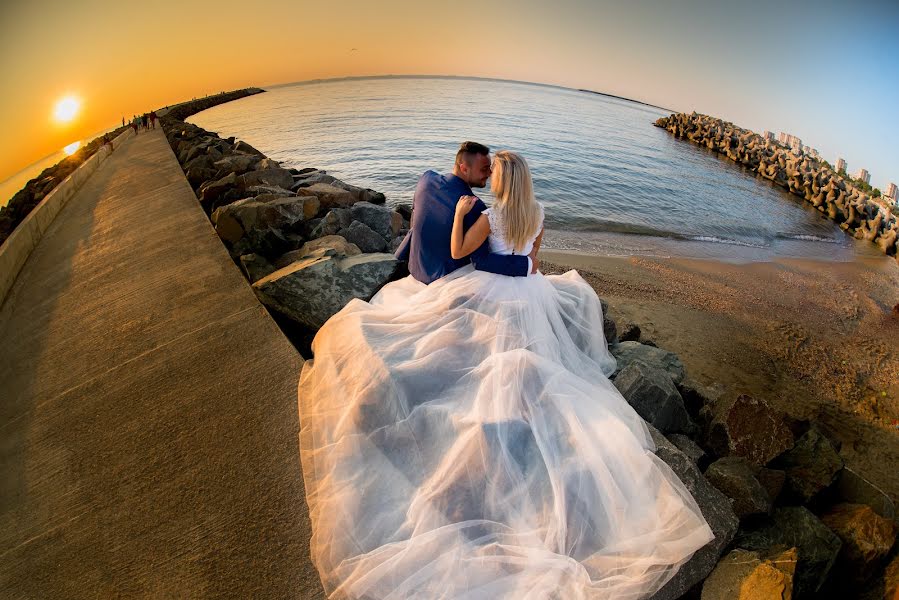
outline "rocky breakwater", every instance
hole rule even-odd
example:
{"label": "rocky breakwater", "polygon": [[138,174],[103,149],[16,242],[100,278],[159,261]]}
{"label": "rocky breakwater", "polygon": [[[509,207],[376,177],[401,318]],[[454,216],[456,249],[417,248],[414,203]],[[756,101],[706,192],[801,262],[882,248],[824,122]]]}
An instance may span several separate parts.
{"label": "rocky breakwater", "polygon": [[677,137],[684,138],[714,150],[743,165],[794,194],[801,197],[856,238],[874,242],[885,254],[899,258],[899,218],[885,211],[867,194],[853,185],[851,181],[834,172],[822,161],[798,151],[792,150],[750,131],[713,117],[694,112],[690,114],[676,113],[659,119],[653,124],[669,131]]}
{"label": "rocky breakwater", "polygon": [[[11,198],[6,206],[0,208],[0,245],[4,242],[18,225],[46,196],[82,164],[103,146],[103,136],[99,136],[56,164],[43,170],[37,177],[31,179]],[[110,140],[116,139],[128,127],[120,127],[108,134]]]}
{"label": "rocky breakwater", "polygon": [[259,298],[303,354],[308,354],[307,344],[324,322],[354,298],[369,299],[387,282],[407,273],[392,254],[408,231],[410,212],[400,213],[385,205],[385,195],[376,191],[348,184],[316,168],[285,168],[244,141],[219,136],[176,117],[198,111],[188,103],[161,119],[166,136],[199,202],[235,263],[239,266]]}
{"label": "rocky breakwater", "polygon": [[642,338],[639,327],[632,324],[617,325],[607,321],[605,330],[619,367],[611,379],[625,398],[648,423],[659,457],[674,470],[695,498],[716,537],[688,561],[654,599],[699,598],[706,600],[812,598],[893,598],[899,579],[896,512],[893,501],[873,484],[845,466],[836,443],[827,438],[815,422],[792,420],[763,399],[747,396],[723,397],[691,380],[677,356]]}

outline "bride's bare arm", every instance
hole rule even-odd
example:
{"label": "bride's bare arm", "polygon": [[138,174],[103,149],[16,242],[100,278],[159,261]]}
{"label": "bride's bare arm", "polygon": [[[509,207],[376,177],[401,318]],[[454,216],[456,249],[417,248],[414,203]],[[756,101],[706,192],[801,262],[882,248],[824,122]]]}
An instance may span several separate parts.
{"label": "bride's bare arm", "polygon": [[533,254],[535,254],[539,251],[545,229],[541,227],[541,231],[535,240],[533,246]]}
{"label": "bride's bare arm", "polygon": [[473,196],[462,196],[457,204],[451,236],[451,256],[455,259],[464,258],[482,245],[490,233],[490,228],[487,216],[482,214],[474,224],[463,234],[463,219],[473,207],[477,199]]}

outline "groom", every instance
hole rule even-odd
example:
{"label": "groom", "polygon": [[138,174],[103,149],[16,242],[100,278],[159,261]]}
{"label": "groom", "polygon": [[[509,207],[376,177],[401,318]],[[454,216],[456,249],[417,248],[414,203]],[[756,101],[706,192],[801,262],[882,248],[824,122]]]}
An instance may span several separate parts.
{"label": "groom", "polygon": [[[539,261],[535,255],[503,255],[491,253],[487,240],[469,256],[461,259],[452,259],[450,251],[450,240],[456,205],[462,195],[473,195],[472,188],[483,188],[491,172],[489,148],[476,142],[467,141],[462,143],[457,153],[452,174],[442,175],[430,170],[421,175],[414,194],[411,229],[395,253],[396,258],[408,262],[409,272],[419,281],[428,284],[471,262],[475,269],[508,276],[525,276],[539,269]],[[464,219],[463,230],[470,228],[487,207],[479,198]]]}

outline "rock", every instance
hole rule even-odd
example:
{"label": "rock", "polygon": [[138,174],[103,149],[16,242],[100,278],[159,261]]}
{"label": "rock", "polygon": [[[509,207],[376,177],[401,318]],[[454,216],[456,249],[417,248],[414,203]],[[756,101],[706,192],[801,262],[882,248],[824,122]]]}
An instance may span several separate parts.
{"label": "rock", "polygon": [[336,235],[329,235],[305,243],[300,249],[289,252],[281,256],[275,261],[274,266],[279,269],[287,266],[293,262],[312,255],[322,249],[331,249],[332,255],[353,256],[360,254],[361,250],[354,244],[348,242],[343,237]]}
{"label": "rock", "polygon": [[314,229],[311,234],[311,238],[317,238],[325,236],[337,234],[340,230],[348,227],[352,221],[351,212],[347,209],[331,209]]}
{"label": "rock", "polygon": [[214,163],[214,167],[220,171],[232,173],[239,175],[252,170],[259,160],[259,156],[242,154],[232,154],[222,158]]}
{"label": "rock", "polygon": [[191,167],[185,171],[185,175],[192,188],[196,190],[204,183],[208,181],[214,180],[218,172],[217,170],[200,167]]}
{"label": "rock", "polygon": [[245,196],[264,196],[262,195],[273,197],[292,197],[297,195],[289,190],[278,186],[262,185],[256,185],[254,186],[250,186],[245,189]]}
{"label": "rock", "polygon": [[804,506],[775,508],[771,518],[757,529],[739,532],[735,541],[735,545],[742,548],[763,552],[778,546],[798,548],[798,559],[794,581],[794,596],[810,598],[815,596],[831,569],[842,545],[840,539]]}
{"label": "rock", "polygon": [[289,171],[279,167],[266,169],[250,171],[238,176],[237,181],[238,185],[244,189],[254,186],[264,185],[267,186],[275,186],[289,190],[293,184],[293,178]]}
{"label": "rock", "polygon": [[390,279],[399,262],[390,254],[375,253],[371,254],[361,254],[349,257],[333,256],[322,256],[298,260],[254,283],[253,287],[262,302],[293,320],[316,330],[354,298],[369,300],[379,288]]}
{"label": "rock", "polygon": [[844,467],[840,472],[835,486],[837,497],[843,502],[868,505],[879,515],[892,521],[896,520],[896,511],[894,502],[884,491],[848,467]]}
{"label": "rock", "polygon": [[765,490],[772,503],[776,502],[782,490],[785,480],[785,475],[784,471],[762,467],[756,471],[755,476],[757,480]]}
{"label": "rock", "polygon": [[311,173],[306,176],[303,176],[299,178],[294,177],[295,181],[291,189],[298,190],[301,188],[309,187],[318,183],[331,184],[338,181],[335,177],[328,175],[323,172],[319,172],[317,173]]}
{"label": "rock", "polygon": [[640,325],[630,322],[626,322],[620,329],[618,337],[620,342],[629,341],[639,341],[641,333]]}
{"label": "rock", "polygon": [[248,280],[252,283],[274,272],[277,269],[263,257],[253,253],[245,254],[240,256],[241,267]]}
{"label": "rock", "polygon": [[362,222],[387,240],[391,240],[396,237],[403,224],[402,216],[398,213],[384,206],[374,204],[365,201],[361,201],[352,205],[351,210],[352,219]]}
{"label": "rock", "polygon": [[394,238],[388,245],[387,251],[391,253],[396,253],[400,246],[404,240],[406,234],[402,234]]}
{"label": "rock", "polygon": [[748,462],[740,457],[725,457],[717,460],[711,464],[705,472],[705,476],[709,482],[733,501],[733,509],[738,518],[742,519],[751,515],[769,513],[772,507],[772,501],[765,489],[756,478]]}
{"label": "rock", "polygon": [[784,453],[774,465],[786,472],[786,487],[804,502],[808,502],[814,496],[834,483],[839,472],[843,467],[843,461],[831,442],[813,426],[798,440],[792,449]]}
{"label": "rock", "polygon": [[674,577],[653,596],[653,600],[674,600],[682,597],[689,589],[706,578],[715,566],[724,549],[730,544],[737,530],[739,522],[733,511],[727,498],[704,478],[692,460],[679,450],[656,429],[648,424],[649,431],[656,446],[656,455],[669,465],[696,501],[703,515],[715,536],[713,540],[696,552],[678,571]]}
{"label": "rock", "polygon": [[841,539],[842,545],[835,568],[841,575],[840,579],[850,579],[860,583],[867,580],[882,563],[889,553],[896,540],[897,531],[895,523],[878,515],[869,506],[862,504],[841,503],[832,507],[820,517],[821,521]]}
{"label": "rock", "polygon": [[380,252],[384,251],[387,247],[387,241],[368,226],[361,222],[354,220],[349,226],[340,230],[338,234],[350,242],[356,245],[363,253]]}
{"label": "rock", "polygon": [[685,371],[682,363],[676,355],[662,349],[631,341],[624,341],[610,349],[618,363],[618,371],[622,370],[630,363],[637,360],[651,366],[663,369],[668,373],[675,384],[681,383],[685,376]]}
{"label": "rock", "polygon": [[884,576],[883,598],[886,600],[899,600],[899,555],[896,555],[889,563],[885,569]]}
{"label": "rock", "polygon": [[764,559],[759,553],[736,548],[721,560],[703,584],[701,596],[701,600],[788,600],[792,599],[793,580],[797,559],[796,547],[782,552],[776,552]]}
{"label": "rock", "polygon": [[237,176],[233,173],[231,173],[215,181],[204,184],[200,187],[198,192],[201,204],[210,207],[215,200],[226,191],[236,186],[237,182]]}
{"label": "rock", "polygon": [[718,456],[734,455],[743,457],[753,464],[763,465],[793,446],[794,439],[791,431],[786,424],[783,415],[773,409],[763,400],[753,398],[747,395],[741,395],[735,398],[722,400],[712,405],[707,405],[703,410],[708,412],[709,422],[707,441],[707,446]]}
{"label": "rock", "polygon": [[667,439],[692,460],[695,464],[700,465],[702,461],[706,458],[706,453],[699,445],[686,435],[677,433],[673,433],[666,435]]}
{"label": "rock", "polygon": [[[260,161],[256,167],[256,170],[281,169],[280,163],[270,158],[265,158]],[[292,172],[291,175],[292,178]]]}
{"label": "rock", "polygon": [[605,310],[603,310],[603,332],[607,345],[618,345],[617,326],[614,320],[610,318]]}
{"label": "rock", "polygon": [[235,152],[239,152],[243,153],[256,155],[261,158],[265,158],[263,154],[247,143],[241,140],[235,143],[233,148]]}
{"label": "rock", "polygon": [[633,361],[620,371],[614,380],[614,384],[628,402],[645,420],[664,433],[682,432],[688,433],[696,429],[685,408],[679,394],[667,372],[659,368],[648,365],[639,361]]}
{"label": "rock", "polygon": [[411,203],[407,203],[397,203],[394,208],[406,221],[411,221],[413,209],[413,205]]}
{"label": "rock", "polygon": [[326,209],[335,208],[346,208],[351,206],[358,201],[357,195],[349,191],[331,184],[321,183],[317,183],[307,187],[300,188],[296,190],[298,195],[316,196],[319,200],[322,207]]}

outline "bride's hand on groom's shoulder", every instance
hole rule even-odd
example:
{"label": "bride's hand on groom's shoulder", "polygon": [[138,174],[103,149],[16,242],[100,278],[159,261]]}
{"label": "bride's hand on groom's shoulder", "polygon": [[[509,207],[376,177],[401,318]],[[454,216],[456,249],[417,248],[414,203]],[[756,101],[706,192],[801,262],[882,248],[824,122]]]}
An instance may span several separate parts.
{"label": "bride's hand on groom's shoulder", "polygon": [[477,196],[466,195],[462,195],[456,205],[456,214],[463,216],[468,214],[472,209],[474,205],[477,200]]}

